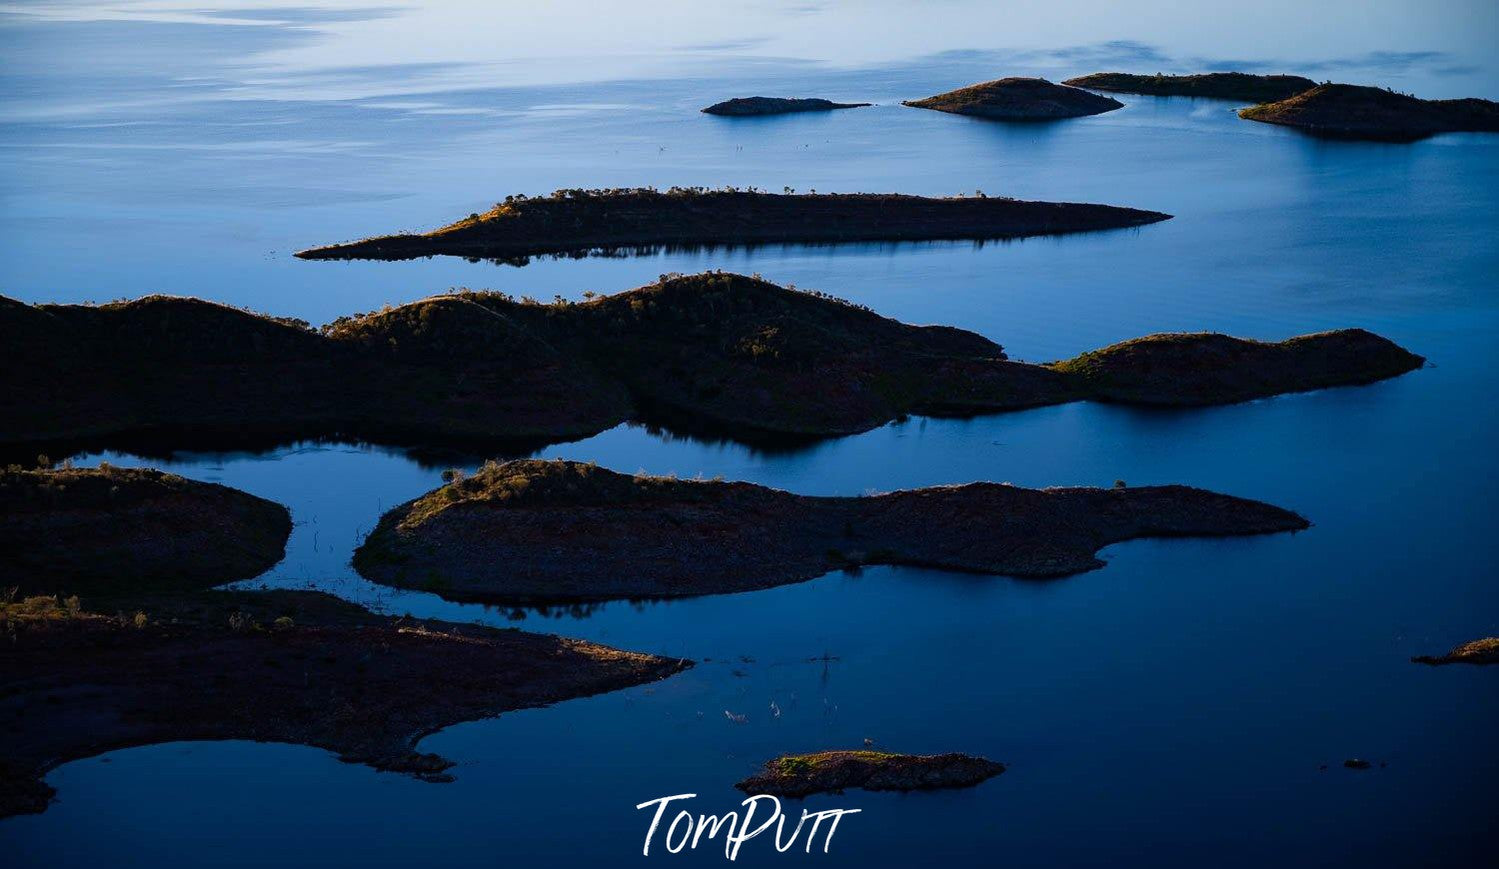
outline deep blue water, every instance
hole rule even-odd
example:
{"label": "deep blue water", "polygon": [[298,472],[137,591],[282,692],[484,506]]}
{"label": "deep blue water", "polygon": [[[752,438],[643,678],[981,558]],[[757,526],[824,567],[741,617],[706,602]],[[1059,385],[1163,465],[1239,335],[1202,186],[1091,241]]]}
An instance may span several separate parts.
{"label": "deep blue water", "polygon": [[[463,285],[545,297],[632,288],[664,272],[725,268],[831,292],[905,321],[970,327],[1026,360],[1054,359],[1148,332],[1211,329],[1264,340],[1346,325],[1372,329],[1431,359],[1432,366],[1393,381],[1184,413],[1077,404],[963,421],[919,418],[793,452],[769,452],[627,427],[538,452],[621,469],[747,479],[804,493],[849,494],[984,478],[1033,485],[1188,482],[1300,510],[1315,524],[1302,534],[1219,541],[1138,541],[1105,549],[1106,569],[1048,583],[883,567],[760,592],[560,613],[490,609],[365,584],[347,566],[352,547],[383,510],[438,485],[442,468],[482,457],[426,458],[359,444],[299,444],[265,454],[76,457],[154,465],[288,503],[297,523],[286,560],[254,585],[322,588],[389,611],[527,627],[705,662],[663,683],[451,727],[421,745],[458,761],[456,783],[437,786],[341,763],[314,748],[244,743],[174,743],[67,763],[49,777],[60,798],[45,814],[0,822],[0,842],[15,865],[586,865],[636,860],[649,819],[636,803],[691,792],[698,812],[727,812],[742,798],[731,784],[777,753],[862,745],[911,752],[966,751],[1009,763],[1009,772],[970,791],[814,797],[809,807],[852,807],[826,855],[774,854],[763,837],[745,845],[740,862],[882,866],[936,859],[958,865],[1476,865],[1496,842],[1499,699],[1493,668],[1419,668],[1407,658],[1499,632],[1496,501],[1499,368],[1499,136],[1449,135],[1409,145],[1325,142],[1235,118],[1232,103],[1128,96],[1121,111],[1054,125],[1005,126],[899,107],[897,101],[1016,71],[1062,77],[1113,67],[1150,71],[1211,66],[1183,34],[1130,43],[1149,22],[1114,20],[1120,41],[1061,50],[976,51],[960,32],[932,34],[949,52],[839,64],[756,53],[704,34],[677,66],[609,69],[589,84],[559,61],[518,84],[476,82],[469,65],[358,66],[361,30],[387,12],[295,10],[289,26],[0,17],[7,89],[0,126],[0,292],[28,300],[101,300],[158,291],[191,294],[317,322]],[[442,258],[401,263],[301,263],[289,250],[378,232],[437,225],[518,191],[643,184],[987,194],[1103,202],[1169,211],[1176,219],[1136,230],[1014,242],[707,251],[500,266]],[[1499,96],[1499,81],[1470,31],[1493,23],[1492,9],[1458,4],[1447,34],[1398,27],[1389,3],[1386,43],[1290,41],[1273,69],[1394,86],[1433,96]],[[697,115],[699,105],[755,91],[878,101],[872,109],[742,122]],[[332,72],[270,55],[321,44],[354,52]],[[1211,33],[1221,57],[1253,58],[1272,49]],[[664,855],[656,839],[651,860],[710,864],[722,851]],[[1377,761],[1366,773],[1340,767],[1353,756]]]}

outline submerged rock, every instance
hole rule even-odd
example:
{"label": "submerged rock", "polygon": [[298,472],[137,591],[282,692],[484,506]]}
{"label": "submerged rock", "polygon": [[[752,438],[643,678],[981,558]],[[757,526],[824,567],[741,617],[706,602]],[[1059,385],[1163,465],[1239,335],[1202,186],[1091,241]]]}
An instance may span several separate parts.
{"label": "submerged rock", "polygon": [[284,506],[222,485],[199,482],[154,470],[106,467],[24,470],[14,468],[0,471],[0,585],[19,587],[22,592],[81,592],[125,593],[158,588],[203,588],[259,575],[282,559],[291,528],[290,514]]}
{"label": "submerged rock", "polygon": [[1055,84],[1044,79],[1012,77],[973,85],[919,100],[904,101],[903,105],[996,120],[1023,121],[1045,121],[1099,114],[1120,108],[1124,105],[1116,100],[1073,87]]}
{"label": "submerged rock", "polygon": [[766,763],[760,772],[736,784],[736,788],[750,794],[767,794],[797,798],[819,793],[839,793],[848,789],[879,791],[908,791],[970,787],[1005,772],[1005,765],[982,758],[958,753],[924,756],[888,753],[867,750],[837,750],[810,754],[781,756]]}
{"label": "submerged rock", "polygon": [[1187,96],[1242,101],[1256,104],[1281,100],[1316,86],[1316,82],[1303,77],[1290,75],[1260,75],[1232,72],[1185,75],[1139,75],[1115,72],[1101,72],[1067,80],[1063,84],[1095,90],[1163,96]]}
{"label": "submerged rock", "polygon": [[1413,662],[1431,665],[1464,664],[1482,665],[1499,664],[1499,637],[1487,637],[1460,644],[1444,655],[1436,656],[1424,655],[1411,658]]}
{"label": "submerged rock", "polygon": [[1499,103],[1476,98],[1437,100],[1426,100],[1380,88],[1340,84],[1325,84],[1283,100],[1240,110],[1241,118],[1297,128],[1309,133],[1326,137],[1394,141],[1412,141],[1443,132],[1499,132]]}
{"label": "submerged rock", "polygon": [[32,305],[0,299],[0,336],[11,350],[12,365],[0,368],[0,443],[146,441],[148,445],[221,445],[254,435],[273,440],[337,435],[390,442],[424,439],[476,441],[492,452],[498,439],[541,443],[590,435],[631,419],[744,440],[829,437],[867,430],[905,415],[964,416],[1085,399],[1176,405],[1226,403],[1291,391],[1368,382],[1418,368],[1424,360],[1373,334],[1353,329],[1265,344],[1209,334],[1150,336],[1046,366],[1009,361],[998,343],[951,326],[909,326],[822,294],[798,291],[737,274],[677,276],[623,293],[575,304],[517,301],[503,294],[464,292],[334,321],[319,331],[196,300],[156,297],[101,307]]}
{"label": "submerged rock", "polygon": [[757,96],[751,97],[735,98],[715,104],[701,110],[704,113],[725,116],[755,116],[824,111],[862,107],[868,107],[871,103],[839,103],[819,98],[776,98]]}
{"label": "submerged rock", "polygon": [[934,487],[861,497],[807,497],[748,483],[632,476],[574,462],[519,460],[484,467],[388,512],[356,551],[353,564],[360,574],[379,583],[428,590],[457,599],[543,602],[684,596],[745,591],[806,580],[839,569],[878,564],[905,564],[968,572],[1040,578],[1064,576],[1104,566],[1094,553],[1106,545],[1140,537],[1245,535],[1305,529],[1309,524],[1298,514],[1264,503],[1182,486],[1030,489],[991,483]]}
{"label": "submerged rock", "polygon": [[560,190],[547,197],[511,197],[491,210],[424,234],[391,235],[299,251],[295,256],[306,259],[405,259],[438,254],[523,261],[529,256],[644,248],[1007,238],[1138,226],[1170,218],[1167,214],[1105,205],[1024,201],[999,198],[940,198],[890,194],[774,194],[754,191],[675,188],[664,193],[652,189]]}
{"label": "submerged rock", "polygon": [[434,781],[450,781],[451,760],[413,750],[420,738],[449,725],[658,680],[691,666],[688,662],[617,650],[586,642],[525,632],[383,617],[319,592],[214,592],[139,601],[139,615],[122,619],[63,606],[54,596],[0,603],[0,628],[8,637],[0,680],[0,723],[7,735],[0,747],[0,816],[45,810],[53,792],[40,778],[62,763],[126,747],[182,740],[239,739],[309,745],[337,753],[341,759]]}

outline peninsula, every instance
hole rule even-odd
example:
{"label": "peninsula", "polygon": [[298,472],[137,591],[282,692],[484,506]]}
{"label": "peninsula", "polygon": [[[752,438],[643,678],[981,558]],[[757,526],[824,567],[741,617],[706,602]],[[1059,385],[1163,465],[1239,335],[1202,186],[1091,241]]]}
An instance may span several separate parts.
{"label": "peninsula", "polygon": [[776,98],[757,96],[736,98],[717,103],[701,110],[705,114],[736,117],[773,115],[795,113],[816,112],[863,107],[868,107],[871,103],[839,103],[819,98]]}
{"label": "peninsula", "polygon": [[1291,75],[1259,75],[1236,72],[1223,72],[1187,75],[1140,75],[1115,72],[1101,72],[1066,80],[1063,84],[1092,90],[1162,96],[1184,96],[1241,101],[1256,104],[1277,101],[1316,87],[1317,83],[1304,77]]}
{"label": "peninsula", "polygon": [[926,756],[859,750],[836,750],[808,754],[783,756],[767,762],[761,771],[734,786],[747,793],[800,798],[819,793],[840,793],[850,788],[877,791],[904,791],[958,788],[974,786],[1005,771],[1003,764],[978,757],[956,753]]}
{"label": "peninsula", "polygon": [[595,251],[665,247],[999,239],[1141,226],[1170,218],[1164,213],[1105,205],[1024,201],[998,197],[925,197],[895,194],[781,194],[731,189],[673,188],[664,192],[652,189],[560,190],[546,197],[511,196],[486,213],[474,215],[428,233],[391,235],[299,251],[296,256],[305,259],[406,259],[441,254],[520,261],[535,255],[577,255]]}
{"label": "peninsula", "polygon": [[1244,109],[1239,112],[1241,118],[1296,128],[1310,134],[1326,137],[1401,142],[1415,141],[1442,132],[1499,132],[1499,103],[1478,98],[1427,100],[1381,88],[1339,84],[1324,84],[1286,99]]}
{"label": "peninsula", "polygon": [[860,497],[807,497],[748,483],[633,476],[574,462],[521,460],[492,464],[388,511],[354,554],[354,567],[365,578],[389,585],[434,591],[450,598],[511,602],[549,602],[672,597],[746,591],[807,580],[835,570],[883,563],[1032,578],[1060,577],[1104,566],[1094,553],[1106,545],[1141,537],[1222,536],[1294,531],[1309,527],[1300,515],[1271,505],[1183,486],[1029,489],[994,482],[935,487]]}
{"label": "peninsula", "polygon": [[1013,121],[1049,121],[1098,114],[1122,108],[1123,104],[1116,100],[1073,87],[1053,83],[1045,79],[1011,77],[973,85],[919,100],[904,101],[903,105],[994,120]]}
{"label": "peninsula", "polygon": [[54,791],[41,777],[62,763],[126,747],[182,740],[238,739],[308,745],[335,752],[342,760],[444,782],[453,761],[415,749],[420,738],[449,725],[659,680],[690,666],[689,662],[615,650],[589,642],[511,630],[379,616],[320,592],[265,592],[211,592],[134,601],[131,611],[117,617],[52,595],[0,601],[0,630],[7,636],[4,667],[0,667],[0,723],[7,735],[0,752],[0,817],[45,811]]}

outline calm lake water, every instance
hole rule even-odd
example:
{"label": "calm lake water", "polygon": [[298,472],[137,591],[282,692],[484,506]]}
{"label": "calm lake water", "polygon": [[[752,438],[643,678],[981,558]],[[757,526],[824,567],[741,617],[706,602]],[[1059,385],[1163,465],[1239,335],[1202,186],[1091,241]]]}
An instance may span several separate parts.
{"label": "calm lake water", "polygon": [[[353,444],[301,443],[263,454],[85,455],[75,461],[154,465],[288,503],[297,523],[285,561],[251,586],[324,589],[391,612],[525,627],[703,661],[666,682],[448,728],[420,746],[458,761],[456,782],[438,786],[342,763],[315,748],[235,742],[158,744],[69,763],[48,776],[60,799],[44,814],[0,822],[7,865],[606,865],[638,859],[649,817],[636,803],[687,792],[702,813],[735,808],[733,783],[776,754],[863,744],[907,752],[969,751],[1009,763],[1009,772],[969,791],[816,797],[809,808],[850,807],[828,854],[775,854],[763,836],[743,846],[742,863],[1181,866],[1474,865],[1496,845],[1499,700],[1493,669],[1416,667],[1407,658],[1499,632],[1499,451],[1499,216],[1499,136],[1447,135],[1410,145],[1331,143],[1236,119],[1232,103],[1123,95],[1124,110],[1059,124],[1011,126],[907,109],[897,102],[1002,75],[1235,68],[1386,85],[1428,96],[1499,96],[1492,3],[1262,4],[1182,21],[1150,6],[1033,6],[764,3],[728,12],[654,1],[607,13],[575,5],[430,4],[420,8],[200,3],[8,5],[0,13],[0,292],[31,301],[103,300],[155,292],[189,294],[318,322],[464,285],[548,298],[629,289],[665,272],[725,268],[833,293],[909,322],[962,325],[1001,342],[1014,358],[1044,361],[1157,330],[1216,330],[1264,340],[1342,326],[1364,326],[1429,357],[1432,366],[1393,381],[1183,413],[1078,404],[963,421],[919,419],[785,453],[626,426],[539,452],[619,469],[746,479],[809,494],[848,494],[988,478],[1030,485],[1184,482],[1275,502],[1314,521],[1306,533],[1224,541],[1142,541],[1107,548],[1105,570],[1048,583],[883,567],[755,593],[557,612],[492,609],[369,585],[351,573],[349,553],[383,510],[440,484],[441,469],[482,460]],[[1167,211],[1176,219],[1136,230],[1012,242],[707,251],[499,266],[446,258],[397,263],[299,262],[290,250],[384,231],[433,227],[512,194],[575,186],[676,185],[987,194],[1101,202]],[[698,107],[751,92],[874,101],[872,109],[767,119],[710,119]],[[699,865],[723,861],[722,849],[665,855],[656,840],[651,860]],[[1376,761],[1366,773],[1341,768],[1349,756]]]}

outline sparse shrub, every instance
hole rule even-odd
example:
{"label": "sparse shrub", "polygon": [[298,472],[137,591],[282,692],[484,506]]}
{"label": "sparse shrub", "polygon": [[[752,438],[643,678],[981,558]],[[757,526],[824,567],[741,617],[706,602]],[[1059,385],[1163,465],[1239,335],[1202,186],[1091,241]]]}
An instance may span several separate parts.
{"label": "sparse shrub", "polygon": [[272,629],[278,632],[283,632],[291,630],[295,627],[294,620],[288,616],[280,616],[273,621]]}

